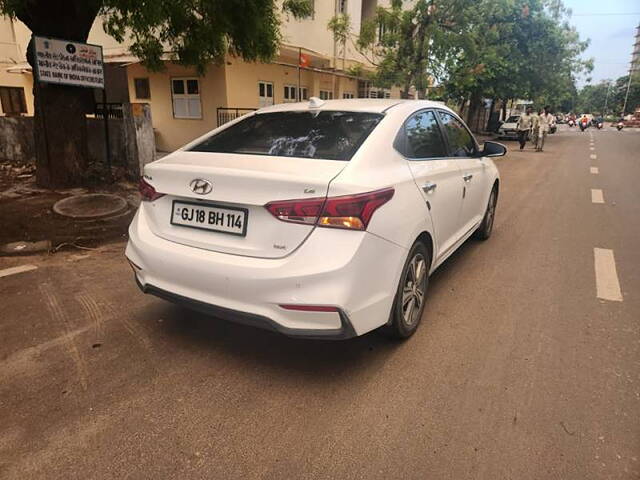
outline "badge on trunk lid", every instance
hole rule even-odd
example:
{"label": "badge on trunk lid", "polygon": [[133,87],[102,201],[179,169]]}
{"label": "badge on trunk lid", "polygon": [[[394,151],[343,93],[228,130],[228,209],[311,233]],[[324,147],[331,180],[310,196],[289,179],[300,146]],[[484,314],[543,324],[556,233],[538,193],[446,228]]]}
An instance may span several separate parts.
{"label": "badge on trunk lid", "polygon": [[212,183],[207,180],[197,178],[190,182],[190,187],[193,192],[201,195],[205,195],[211,192],[213,188]]}

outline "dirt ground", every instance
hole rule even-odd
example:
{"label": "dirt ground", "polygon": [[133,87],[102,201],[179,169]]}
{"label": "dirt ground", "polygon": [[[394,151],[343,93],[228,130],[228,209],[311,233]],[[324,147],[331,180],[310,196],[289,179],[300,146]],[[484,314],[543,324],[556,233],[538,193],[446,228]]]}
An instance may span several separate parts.
{"label": "dirt ground", "polygon": [[[138,202],[137,186],[132,182],[121,181],[111,184],[63,190],[44,190],[36,186],[33,167],[13,167],[6,163],[0,163],[0,238],[0,245],[12,242],[50,240],[53,248],[64,246],[68,244],[90,247],[124,238]],[[96,220],[76,220],[61,216],[53,212],[52,207],[57,201],[72,195],[96,192],[113,193],[121,196],[127,200],[130,208],[122,214],[114,217]]]}

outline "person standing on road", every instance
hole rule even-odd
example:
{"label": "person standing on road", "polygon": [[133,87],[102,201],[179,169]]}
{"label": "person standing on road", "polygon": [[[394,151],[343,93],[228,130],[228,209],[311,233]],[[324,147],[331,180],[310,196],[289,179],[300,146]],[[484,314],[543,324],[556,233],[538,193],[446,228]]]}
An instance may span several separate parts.
{"label": "person standing on road", "polygon": [[531,136],[534,147],[537,152],[538,148],[540,128],[540,115],[542,114],[542,110],[536,113],[535,110],[532,116],[532,126],[531,130],[532,134]]}
{"label": "person standing on road", "polygon": [[523,150],[527,140],[532,128],[533,118],[532,114],[533,110],[532,107],[527,107],[526,112],[519,117],[516,127],[518,139],[520,146],[520,150]]}
{"label": "person standing on road", "polygon": [[553,116],[550,112],[549,106],[545,106],[538,117],[538,130],[536,140],[536,151],[542,152],[544,145],[546,137],[548,133],[553,122]]}

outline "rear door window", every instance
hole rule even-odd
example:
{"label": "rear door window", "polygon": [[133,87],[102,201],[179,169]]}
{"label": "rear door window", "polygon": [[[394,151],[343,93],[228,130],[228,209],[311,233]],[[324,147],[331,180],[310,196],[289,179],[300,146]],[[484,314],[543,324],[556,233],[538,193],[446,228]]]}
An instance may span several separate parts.
{"label": "rear door window", "polygon": [[223,130],[192,147],[190,151],[296,157],[348,161],[384,116],[378,113],[335,111],[288,111],[286,112],[260,113],[249,117]]}
{"label": "rear door window", "polygon": [[450,156],[455,157],[473,157],[476,153],[477,147],[474,139],[464,124],[452,115],[446,112],[440,111],[438,113],[444,129],[447,135],[450,149]]}
{"label": "rear door window", "polygon": [[405,124],[406,144],[406,157],[414,159],[435,158],[447,156],[445,144],[437,121],[433,111],[424,111],[415,114],[409,118]]}

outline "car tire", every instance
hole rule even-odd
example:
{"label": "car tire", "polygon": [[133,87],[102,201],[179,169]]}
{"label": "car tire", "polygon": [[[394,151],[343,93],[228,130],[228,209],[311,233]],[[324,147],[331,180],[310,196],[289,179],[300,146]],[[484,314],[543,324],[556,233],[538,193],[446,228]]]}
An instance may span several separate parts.
{"label": "car tire", "polygon": [[491,237],[497,204],[498,192],[497,185],[494,185],[490,195],[484,217],[481,223],[474,234],[475,238],[484,241]]}
{"label": "car tire", "polygon": [[[431,253],[424,243],[417,241],[411,248],[401,274],[390,316],[390,321],[382,330],[387,336],[397,339],[406,339],[413,335],[419,326],[426,302],[426,296],[429,279],[429,274],[431,263]],[[417,308],[415,302],[419,302]]]}

